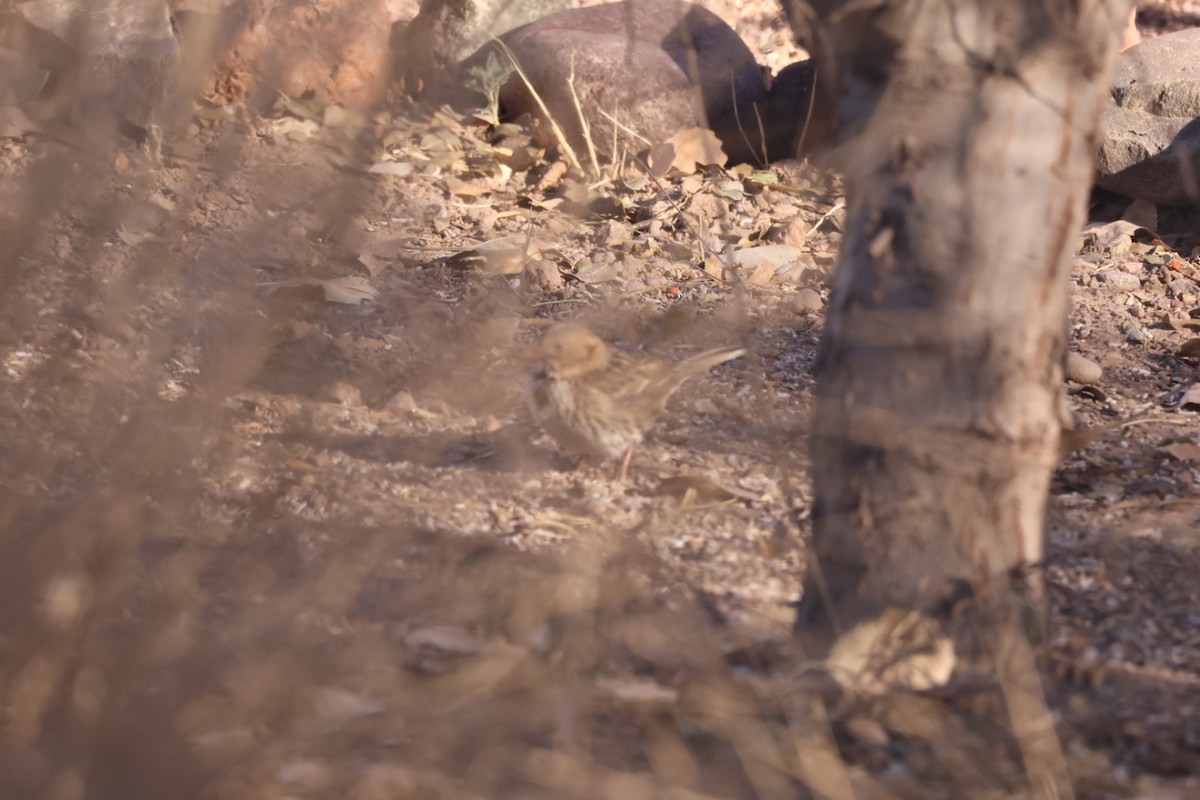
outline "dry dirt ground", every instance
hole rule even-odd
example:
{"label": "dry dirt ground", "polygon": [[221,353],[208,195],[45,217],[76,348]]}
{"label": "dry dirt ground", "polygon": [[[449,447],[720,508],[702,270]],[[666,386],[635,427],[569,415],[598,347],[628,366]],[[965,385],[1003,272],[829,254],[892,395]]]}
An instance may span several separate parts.
{"label": "dry dirt ground", "polygon": [[[166,144],[160,164],[129,143],[97,156],[31,136],[0,141],[3,296],[0,391],[0,796],[7,798],[804,797],[803,782],[830,797],[1020,797],[1028,787],[1009,740],[970,721],[971,700],[933,695],[861,700],[798,693],[787,634],[810,531],[806,426],[826,280],[840,240],[838,184],[804,165],[671,176],[565,174],[533,151],[519,125],[491,133],[467,119],[397,106],[363,120],[332,111],[204,121]],[[1047,576],[1053,618],[1046,677],[1068,769],[1081,797],[1200,797],[1200,395],[1194,345],[1200,300],[1192,240],[1108,227],[1080,240],[1070,348],[1104,368],[1099,381],[1063,388],[1090,437],[1064,459],[1054,481]],[[621,347],[670,359],[717,343],[743,343],[751,353],[685,385],[620,484],[604,466],[577,463],[529,425],[518,401],[526,365],[518,355],[547,321],[582,318]],[[787,260],[728,270],[731,254],[778,241],[793,248]],[[749,42],[783,41],[778,18],[765,11]]]}

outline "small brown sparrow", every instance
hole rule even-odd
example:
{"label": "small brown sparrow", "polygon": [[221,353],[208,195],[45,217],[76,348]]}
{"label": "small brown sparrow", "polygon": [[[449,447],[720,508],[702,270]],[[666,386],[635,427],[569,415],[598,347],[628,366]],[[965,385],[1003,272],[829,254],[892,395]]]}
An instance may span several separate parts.
{"label": "small brown sparrow", "polygon": [[581,324],[564,323],[548,328],[537,345],[525,353],[528,358],[539,362],[526,385],[526,399],[534,421],[566,448],[605,458],[624,457],[617,478],[624,479],[633,450],[663,411],[669,396],[686,380],[724,362],[745,354],[744,348],[717,348],[691,357],[674,365],[613,352],[607,344]]}

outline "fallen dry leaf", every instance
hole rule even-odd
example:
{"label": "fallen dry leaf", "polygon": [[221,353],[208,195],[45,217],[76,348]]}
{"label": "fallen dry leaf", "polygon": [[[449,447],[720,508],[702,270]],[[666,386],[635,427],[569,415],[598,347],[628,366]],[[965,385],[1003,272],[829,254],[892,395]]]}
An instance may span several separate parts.
{"label": "fallen dry leaf", "polygon": [[323,687],[316,690],[313,701],[314,710],[318,718],[325,722],[342,724],[354,719],[380,713],[385,710],[385,706],[373,698],[338,687]]}
{"label": "fallen dry leaf", "polygon": [[270,130],[277,136],[298,142],[306,140],[316,135],[320,129],[320,123],[310,119],[300,119],[293,117],[284,117],[268,123]]}
{"label": "fallen dry leaf", "polygon": [[557,252],[552,245],[529,237],[525,234],[516,234],[486,241],[448,257],[445,262],[447,266],[459,269],[478,269],[492,274],[505,275],[519,274],[523,271],[527,262],[545,257],[553,257]]}
{"label": "fallen dry leaf", "polygon": [[1176,356],[1181,358],[1194,359],[1200,358],[1200,338],[1192,338],[1182,344],[1176,351]]}
{"label": "fallen dry leaf", "polygon": [[739,180],[724,180],[715,182],[712,188],[712,193],[717,196],[727,200],[735,202],[742,199],[745,195],[745,191],[743,183]]}
{"label": "fallen dry leaf", "polygon": [[0,138],[21,138],[32,132],[37,132],[42,129],[28,117],[23,110],[14,105],[0,106]]}
{"label": "fallen dry leaf", "polygon": [[414,170],[414,165],[409,162],[385,161],[376,163],[367,169],[367,173],[397,176],[403,177],[411,174]]}
{"label": "fallen dry leaf", "polygon": [[724,166],[728,159],[721,146],[720,141],[711,130],[703,128],[690,128],[679,131],[666,142],[674,148],[674,156],[671,167],[685,174],[694,173],[699,165],[709,165]]}
{"label": "fallen dry leaf", "polygon": [[347,276],[333,279],[299,278],[264,284],[264,296],[269,297],[281,289],[308,287],[316,287],[321,288],[325,301],[355,305],[374,300],[378,295],[378,290],[373,287],[367,279],[357,276]]}
{"label": "fallen dry leaf", "polygon": [[804,251],[800,248],[792,245],[776,244],[742,248],[734,251],[729,257],[729,266],[737,270],[746,282],[755,285],[765,285],[786,265],[799,260],[804,256]]}
{"label": "fallen dry leaf", "polygon": [[1167,316],[1165,319],[1166,324],[1174,330],[1178,332],[1183,332],[1189,330],[1200,330],[1200,319],[1189,318],[1183,319]]}
{"label": "fallen dry leaf", "polygon": [[474,654],[481,649],[482,643],[477,637],[466,629],[458,626],[442,625],[419,628],[406,635],[404,642],[405,646],[412,649],[427,648],[457,654]]}
{"label": "fallen dry leaf", "polygon": [[622,276],[617,264],[609,262],[593,262],[589,261],[577,265],[572,273],[576,279],[585,284],[592,285],[616,280]]}
{"label": "fallen dry leaf", "polygon": [[494,188],[490,186],[486,186],[467,182],[452,176],[447,176],[444,180],[445,185],[450,193],[459,197],[476,197],[493,192]]}
{"label": "fallen dry leaf", "polygon": [[1200,444],[1189,442],[1180,442],[1163,446],[1158,448],[1179,461],[1192,462],[1200,462]]}
{"label": "fallen dry leaf", "polygon": [[323,120],[327,103],[316,96],[306,97],[294,97],[280,93],[271,110],[279,114],[289,114],[297,118],[305,120]]}
{"label": "fallen dry leaf", "polygon": [[647,155],[647,165],[651,176],[658,178],[663,177],[669,173],[675,162],[675,149],[672,144],[664,142],[650,145]]}
{"label": "fallen dry leaf", "polygon": [[864,744],[880,747],[886,747],[890,742],[890,738],[884,727],[875,720],[864,717],[850,717],[844,721],[844,729],[852,738]]}
{"label": "fallen dry leaf", "polygon": [[677,690],[650,680],[627,680],[602,678],[597,681],[597,688],[604,694],[617,701],[642,706],[651,705],[658,706],[675,704],[680,697]]}
{"label": "fallen dry leaf", "polygon": [[147,241],[158,241],[157,237],[151,232],[138,232],[127,230],[124,226],[117,230],[116,235],[124,244],[135,247]]}
{"label": "fallen dry leaf", "polygon": [[1200,382],[1190,386],[1183,394],[1178,402],[1177,407],[1181,409],[1200,410]]}
{"label": "fallen dry leaf", "polygon": [[1132,223],[1136,226],[1150,230],[1156,229],[1158,224],[1158,215],[1157,206],[1152,202],[1142,199],[1137,199],[1126,210],[1122,216],[1122,220]]}
{"label": "fallen dry leaf", "polygon": [[388,265],[386,261],[376,256],[369,253],[359,253],[358,260],[368,271],[372,277],[377,275],[385,269]]}
{"label": "fallen dry leaf", "polygon": [[664,478],[660,481],[659,488],[663,493],[679,497],[684,507],[693,507],[699,504],[727,503],[739,500],[754,502],[761,499],[758,495],[729,485],[719,483],[704,475],[685,474]]}

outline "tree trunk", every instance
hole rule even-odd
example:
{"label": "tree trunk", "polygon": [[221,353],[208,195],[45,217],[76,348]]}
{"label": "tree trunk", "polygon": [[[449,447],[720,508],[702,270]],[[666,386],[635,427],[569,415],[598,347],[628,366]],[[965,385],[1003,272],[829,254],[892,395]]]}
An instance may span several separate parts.
{"label": "tree trunk", "polygon": [[832,163],[846,178],[847,216],[823,344],[812,446],[815,467],[814,556],[797,626],[822,650],[858,623],[902,611],[934,616],[956,600],[1006,594],[1013,574],[1042,560],[1045,499],[1058,448],[1070,268],[1097,151],[1096,128],[1129,4],[1121,0],[959,0],[953,3],[886,0],[865,3],[813,0],[789,11],[818,63],[818,79],[838,136]]}

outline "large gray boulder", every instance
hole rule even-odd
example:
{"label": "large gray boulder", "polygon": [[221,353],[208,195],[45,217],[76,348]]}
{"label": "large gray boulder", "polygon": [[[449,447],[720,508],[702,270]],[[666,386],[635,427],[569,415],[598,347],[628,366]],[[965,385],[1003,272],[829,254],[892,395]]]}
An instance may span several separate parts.
{"label": "large gray boulder", "polygon": [[1200,29],[1189,29],[1151,39],[1127,51],[1117,67],[1113,81],[1112,102],[1103,115],[1096,185],[1111,192],[1164,205],[1181,206],[1200,202],[1197,187],[1200,183]]}
{"label": "large gray boulder", "polygon": [[81,114],[90,125],[100,116],[108,116],[121,125],[142,129],[153,124],[172,87],[181,56],[172,28],[166,0],[26,0],[13,6],[15,14],[4,21],[7,45],[56,76],[54,96],[41,98],[47,115],[60,111]]}

